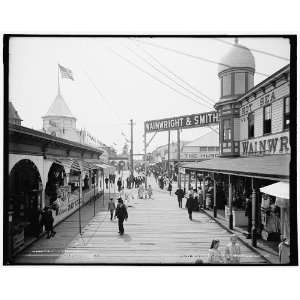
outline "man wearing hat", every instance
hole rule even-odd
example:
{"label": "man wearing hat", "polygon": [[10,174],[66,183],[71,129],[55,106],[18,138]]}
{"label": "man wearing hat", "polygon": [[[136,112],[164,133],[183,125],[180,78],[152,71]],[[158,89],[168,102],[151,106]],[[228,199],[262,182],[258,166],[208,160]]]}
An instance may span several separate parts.
{"label": "man wearing hat", "polygon": [[126,207],[123,202],[122,198],[119,198],[118,201],[117,207],[115,213],[115,217],[117,217],[118,218],[119,234],[122,235],[124,234],[124,230],[123,223],[125,219],[127,222],[128,216],[128,215]]}

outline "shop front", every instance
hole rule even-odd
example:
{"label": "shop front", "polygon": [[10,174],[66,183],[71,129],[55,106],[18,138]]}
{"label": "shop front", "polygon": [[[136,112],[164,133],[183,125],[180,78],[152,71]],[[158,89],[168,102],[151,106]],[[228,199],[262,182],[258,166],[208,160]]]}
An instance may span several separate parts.
{"label": "shop front", "polygon": [[[182,166],[189,179],[188,184],[193,177],[191,174],[197,174],[196,178],[202,178],[202,185],[199,179],[204,202],[203,208],[214,210],[214,216],[223,218],[227,220],[229,229],[239,228],[252,237],[254,246],[256,243],[256,239],[261,238],[270,241],[279,242],[281,234],[285,231],[287,232],[289,227],[287,220],[289,220],[287,210],[279,207],[286,205],[286,201],[280,197],[268,196],[268,205],[265,200],[267,196],[262,191],[263,188],[277,183],[281,181],[287,185],[289,184],[289,167],[290,155],[273,155],[271,156],[258,157],[228,158],[218,158],[198,163],[185,163]],[[211,186],[212,187],[209,198],[208,194]]]}

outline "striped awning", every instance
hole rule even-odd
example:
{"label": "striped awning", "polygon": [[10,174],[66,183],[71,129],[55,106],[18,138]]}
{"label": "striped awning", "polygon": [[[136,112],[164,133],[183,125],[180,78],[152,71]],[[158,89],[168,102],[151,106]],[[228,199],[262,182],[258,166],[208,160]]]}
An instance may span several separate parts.
{"label": "striped awning", "polygon": [[97,165],[97,164],[89,162],[82,160],[73,159],[65,158],[51,158],[51,160],[55,163],[73,170],[81,172],[82,171],[87,171],[96,169],[100,168]]}

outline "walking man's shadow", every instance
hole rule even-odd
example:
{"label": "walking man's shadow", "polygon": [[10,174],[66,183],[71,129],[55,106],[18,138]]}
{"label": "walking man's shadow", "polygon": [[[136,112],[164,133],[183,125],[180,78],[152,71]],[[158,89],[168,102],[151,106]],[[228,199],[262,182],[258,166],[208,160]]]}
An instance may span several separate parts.
{"label": "walking man's shadow", "polygon": [[132,239],[129,234],[125,234],[118,236],[121,238],[126,242],[130,242]]}

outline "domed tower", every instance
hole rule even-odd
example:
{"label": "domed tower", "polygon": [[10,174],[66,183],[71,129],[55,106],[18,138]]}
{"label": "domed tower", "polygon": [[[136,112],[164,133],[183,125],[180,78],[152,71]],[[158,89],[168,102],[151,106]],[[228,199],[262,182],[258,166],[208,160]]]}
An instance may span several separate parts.
{"label": "domed tower", "polygon": [[237,99],[244,94],[254,86],[255,60],[250,50],[246,47],[239,44],[237,39],[235,39],[235,43],[231,48],[228,53],[224,56],[219,64],[218,73],[221,89],[220,100],[214,105],[219,114],[220,120],[220,152],[221,156],[239,156],[239,113],[240,103],[237,102]]}
{"label": "domed tower", "polygon": [[49,109],[46,115],[42,117],[43,121],[43,130],[47,133],[56,136],[76,141],[77,140],[76,127],[76,118],[72,114],[63,97],[61,94],[60,87],[58,89],[58,93],[52,104]]}

